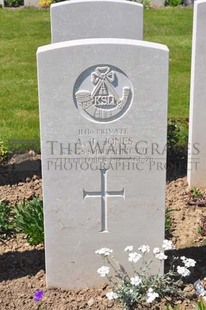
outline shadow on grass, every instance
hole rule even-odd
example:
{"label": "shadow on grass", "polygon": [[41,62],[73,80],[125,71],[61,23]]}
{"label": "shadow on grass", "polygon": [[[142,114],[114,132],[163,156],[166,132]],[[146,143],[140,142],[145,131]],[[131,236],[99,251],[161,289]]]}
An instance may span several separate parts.
{"label": "shadow on grass", "polygon": [[21,252],[16,251],[14,252],[9,252],[5,253],[0,256],[0,282],[8,280],[17,279],[28,275],[33,276],[42,269],[45,270],[45,255],[44,250],[38,250],[34,249],[34,250],[25,251]]}
{"label": "shadow on grass", "polygon": [[[168,260],[165,261],[165,272],[167,272],[171,267],[172,261],[172,257],[178,257],[185,256],[185,257],[194,259],[196,262],[196,266],[192,268],[190,268],[191,272],[190,276],[185,278],[184,281],[186,283],[193,283],[197,280],[206,277],[206,246],[202,246],[204,247],[194,247],[181,249],[165,252],[168,256]],[[181,262],[181,260],[177,260],[177,265],[179,265],[184,266]]]}

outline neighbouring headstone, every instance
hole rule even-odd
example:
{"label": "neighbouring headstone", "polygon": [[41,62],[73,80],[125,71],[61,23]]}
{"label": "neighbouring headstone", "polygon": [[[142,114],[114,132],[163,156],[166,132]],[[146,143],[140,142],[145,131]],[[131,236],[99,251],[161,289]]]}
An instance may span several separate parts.
{"label": "neighbouring headstone", "polygon": [[[49,287],[69,288],[91,286],[99,283],[100,279],[96,270],[103,264],[95,254],[95,250],[106,246],[113,249],[123,267],[128,267],[128,258],[124,251],[125,246],[147,244],[153,247],[161,245],[164,238],[164,212],[165,208],[166,158],[165,152],[167,119],[168,67],[168,50],[166,46],[141,41],[122,39],[85,39],[54,44],[38,48],[38,79],[40,111],[42,164],[45,220],[46,260],[47,283]],[[157,265],[152,264],[151,271],[157,273]]]}
{"label": "neighbouring headstone", "polygon": [[195,1],[194,6],[193,34],[192,51],[191,79],[190,102],[189,132],[188,164],[188,182],[191,187],[197,186],[199,187],[206,186],[206,141],[205,137],[206,131],[206,60],[206,1]]}
{"label": "neighbouring headstone", "polygon": [[4,7],[4,0],[0,0],[0,6]]}
{"label": "neighbouring headstone", "polygon": [[39,2],[41,1],[39,0],[24,0],[24,6],[27,7],[40,7]]}
{"label": "neighbouring headstone", "polygon": [[64,41],[89,38],[122,38],[142,40],[143,38],[143,6],[137,3],[123,0],[73,0],[57,3],[51,5],[51,28],[52,42],[54,43]]}
{"label": "neighbouring headstone", "polygon": [[165,0],[152,0],[151,3],[152,7],[164,7],[165,5]]}

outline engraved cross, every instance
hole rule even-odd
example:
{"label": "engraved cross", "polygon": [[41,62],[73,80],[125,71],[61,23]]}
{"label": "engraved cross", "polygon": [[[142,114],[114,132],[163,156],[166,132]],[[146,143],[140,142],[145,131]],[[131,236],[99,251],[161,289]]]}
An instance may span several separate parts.
{"label": "engraved cross", "polygon": [[108,191],[107,188],[107,176],[108,170],[106,169],[100,169],[101,177],[101,190],[99,191],[94,191],[88,192],[83,189],[83,199],[89,198],[92,197],[100,197],[101,199],[101,232],[108,232],[107,210],[107,201],[108,197],[120,197],[125,198],[125,191],[124,189],[119,191]]}

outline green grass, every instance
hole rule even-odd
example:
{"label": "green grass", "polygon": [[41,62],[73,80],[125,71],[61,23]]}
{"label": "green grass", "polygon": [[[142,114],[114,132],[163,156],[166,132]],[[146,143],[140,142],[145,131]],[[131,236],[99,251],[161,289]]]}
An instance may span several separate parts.
{"label": "green grass", "polygon": [[[50,43],[50,18],[48,10],[23,9],[4,9],[0,11],[0,116],[0,138],[4,140],[27,139],[39,140],[38,94],[37,89],[36,50],[40,46]],[[169,118],[188,118],[190,72],[191,46],[192,30],[192,9],[184,8],[167,8],[155,10],[145,10],[144,17],[144,40],[165,44],[170,48],[170,71],[169,94]]]}
{"label": "green grass", "polygon": [[169,83],[169,117],[178,119],[183,118],[188,118],[189,108],[189,95],[190,81],[191,59],[192,29],[193,10],[190,8],[164,8],[166,9],[152,10],[145,10],[144,20],[145,19],[144,27],[145,26],[144,38],[145,40],[159,43],[167,45],[170,51],[170,60]]}
{"label": "green grass", "polygon": [[49,12],[45,10],[20,9],[12,10],[0,10],[0,73],[0,111],[1,115],[0,132],[0,136],[3,140],[16,139],[39,139],[38,97],[37,86],[36,51],[39,46],[50,43],[50,25]]}

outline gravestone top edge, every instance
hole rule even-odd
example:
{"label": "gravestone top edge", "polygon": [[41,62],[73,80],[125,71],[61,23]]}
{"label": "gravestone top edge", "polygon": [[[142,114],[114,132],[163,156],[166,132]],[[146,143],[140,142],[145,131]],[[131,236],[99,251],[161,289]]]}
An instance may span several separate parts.
{"label": "gravestone top edge", "polygon": [[136,6],[143,9],[143,5],[139,3],[130,1],[122,0],[70,0],[68,1],[64,1],[56,3],[51,4],[51,5],[50,9],[55,8],[59,6],[74,5],[74,4],[96,2],[103,2],[101,3],[109,2],[114,3],[114,2],[123,4],[132,6],[130,5]]}
{"label": "gravestone top edge", "polygon": [[93,45],[104,45],[108,44],[113,45],[117,44],[122,45],[129,45],[142,47],[146,47],[150,48],[157,49],[169,52],[169,50],[167,46],[162,44],[144,41],[138,40],[125,39],[113,38],[95,38],[93,39],[89,39],[73,40],[62,42],[55,43],[39,47],[37,50],[37,54],[61,48],[70,47],[80,45],[78,46]]}
{"label": "gravestone top edge", "polygon": [[198,6],[200,4],[206,4],[206,0],[197,0],[195,1],[194,2],[194,6]]}

